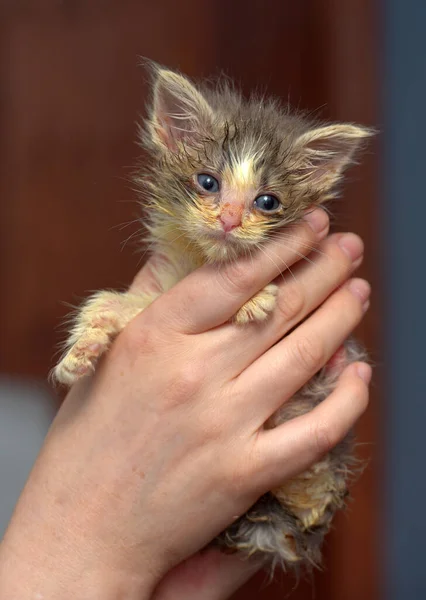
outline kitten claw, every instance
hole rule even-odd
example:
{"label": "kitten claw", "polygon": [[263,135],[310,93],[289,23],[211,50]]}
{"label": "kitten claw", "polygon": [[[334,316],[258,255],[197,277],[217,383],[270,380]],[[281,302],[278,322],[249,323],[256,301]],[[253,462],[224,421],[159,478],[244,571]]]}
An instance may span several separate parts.
{"label": "kitten claw", "polygon": [[[92,330],[91,335],[84,336],[73,345],[54,369],[53,376],[57,382],[70,386],[83,377],[94,371],[97,360],[107,349],[110,341],[109,337],[103,331],[99,330],[95,333],[96,330]],[[96,334],[102,339],[94,343],[93,338]]]}
{"label": "kitten claw", "polygon": [[253,321],[263,321],[267,319],[276,306],[276,300],[278,292],[278,287],[274,284],[269,284],[262,290],[252,298],[238,311],[234,317],[234,322],[239,325],[243,325]]}

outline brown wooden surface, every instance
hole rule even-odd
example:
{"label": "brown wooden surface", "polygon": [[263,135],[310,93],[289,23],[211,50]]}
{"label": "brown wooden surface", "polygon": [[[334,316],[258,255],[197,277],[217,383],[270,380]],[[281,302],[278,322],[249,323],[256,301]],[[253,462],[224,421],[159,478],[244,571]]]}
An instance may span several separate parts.
{"label": "brown wooden surface", "polygon": [[[91,289],[122,286],[131,279],[140,259],[130,242],[121,253],[120,244],[137,229],[134,224],[120,231],[119,225],[133,220],[138,213],[134,195],[126,179],[138,156],[134,123],[143,107],[146,91],[143,72],[137,66],[138,56],[145,56],[195,76],[215,74],[224,69],[247,90],[261,87],[307,109],[321,108],[321,117],[377,124],[377,26],[374,1],[366,0],[293,0],[250,1],[200,0],[143,2],[139,0],[74,0],[50,1],[0,0],[0,332],[0,371],[43,378],[53,363],[54,347],[62,337],[57,328],[68,309],[61,302],[75,303]],[[371,409],[358,428],[360,441],[374,444],[361,449],[365,456],[373,456],[370,466],[354,490],[354,500],[350,512],[339,518],[328,540],[324,572],[314,575],[314,581],[301,582],[290,598],[325,600],[376,600],[380,597],[379,574],[379,517],[378,402],[374,397]],[[377,269],[377,158],[372,152],[353,173],[343,200],[336,206],[337,224],[361,232],[366,242],[368,260],[362,271],[375,285],[374,305],[359,333],[376,358],[380,323],[380,282]],[[282,577],[270,587],[260,575],[234,597],[247,600],[251,598],[282,599],[290,592],[295,581]]]}

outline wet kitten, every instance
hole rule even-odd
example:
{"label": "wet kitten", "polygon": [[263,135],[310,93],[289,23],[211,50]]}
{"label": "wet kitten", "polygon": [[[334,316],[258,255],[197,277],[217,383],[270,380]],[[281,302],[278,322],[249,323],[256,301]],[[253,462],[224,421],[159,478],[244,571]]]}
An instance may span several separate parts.
{"label": "wet kitten", "polygon": [[[156,274],[163,292],[205,262],[216,263],[231,260],[247,252],[254,252],[276,232],[301,219],[305,210],[333,197],[335,187],[359,146],[370,133],[368,129],[348,124],[322,124],[291,112],[274,101],[257,98],[246,100],[226,82],[213,86],[194,86],[187,78],[169,70],[153,66],[154,80],[151,112],[140,139],[151,155],[150,174],[136,178],[144,192],[149,242],[155,252],[167,258],[167,263],[158,266]],[[319,564],[321,544],[335,510],[343,506],[351,464],[351,445],[348,438],[309,470],[264,496],[217,539],[221,545],[250,554],[261,554],[273,565]],[[98,358],[127,323],[154,300],[158,293],[149,292],[136,294],[101,291],[90,298],[77,316],[67,344],[67,350],[53,372],[57,381],[69,385],[94,369]],[[331,393],[340,370],[329,366],[323,369],[270,420],[270,427],[310,410]],[[275,284],[270,284],[242,307],[233,319],[242,326],[249,321],[266,319],[274,308],[277,290]],[[339,354],[342,364],[361,358],[361,353],[352,342]]]}

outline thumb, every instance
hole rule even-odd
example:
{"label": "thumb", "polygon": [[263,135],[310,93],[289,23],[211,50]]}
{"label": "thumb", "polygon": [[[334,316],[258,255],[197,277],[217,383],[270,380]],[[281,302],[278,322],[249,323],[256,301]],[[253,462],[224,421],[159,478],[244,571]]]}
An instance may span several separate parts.
{"label": "thumb", "polygon": [[135,277],[128,290],[130,293],[151,292],[161,294],[163,291],[158,275],[160,268],[163,269],[169,262],[165,256],[160,254],[153,254],[146,262]]}
{"label": "thumb", "polygon": [[225,600],[251,578],[263,566],[259,562],[247,559],[242,559],[235,555],[224,554],[215,548],[209,548],[196,554],[177,566],[168,573],[157,588],[151,600]]}

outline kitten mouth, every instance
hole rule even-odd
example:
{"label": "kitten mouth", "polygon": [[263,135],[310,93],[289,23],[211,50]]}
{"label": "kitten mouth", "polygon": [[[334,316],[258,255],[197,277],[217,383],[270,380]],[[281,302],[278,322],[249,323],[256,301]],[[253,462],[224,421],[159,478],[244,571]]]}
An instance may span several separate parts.
{"label": "kitten mouth", "polygon": [[216,228],[218,229],[209,230],[207,234],[211,239],[215,241],[234,242],[235,240],[234,230],[228,231],[226,231],[222,228]]}
{"label": "kitten mouth", "polygon": [[202,228],[202,235],[197,234],[195,243],[200,249],[205,256],[208,262],[226,262],[236,258],[246,252],[247,242],[238,235],[239,227],[227,232],[221,228]]}

